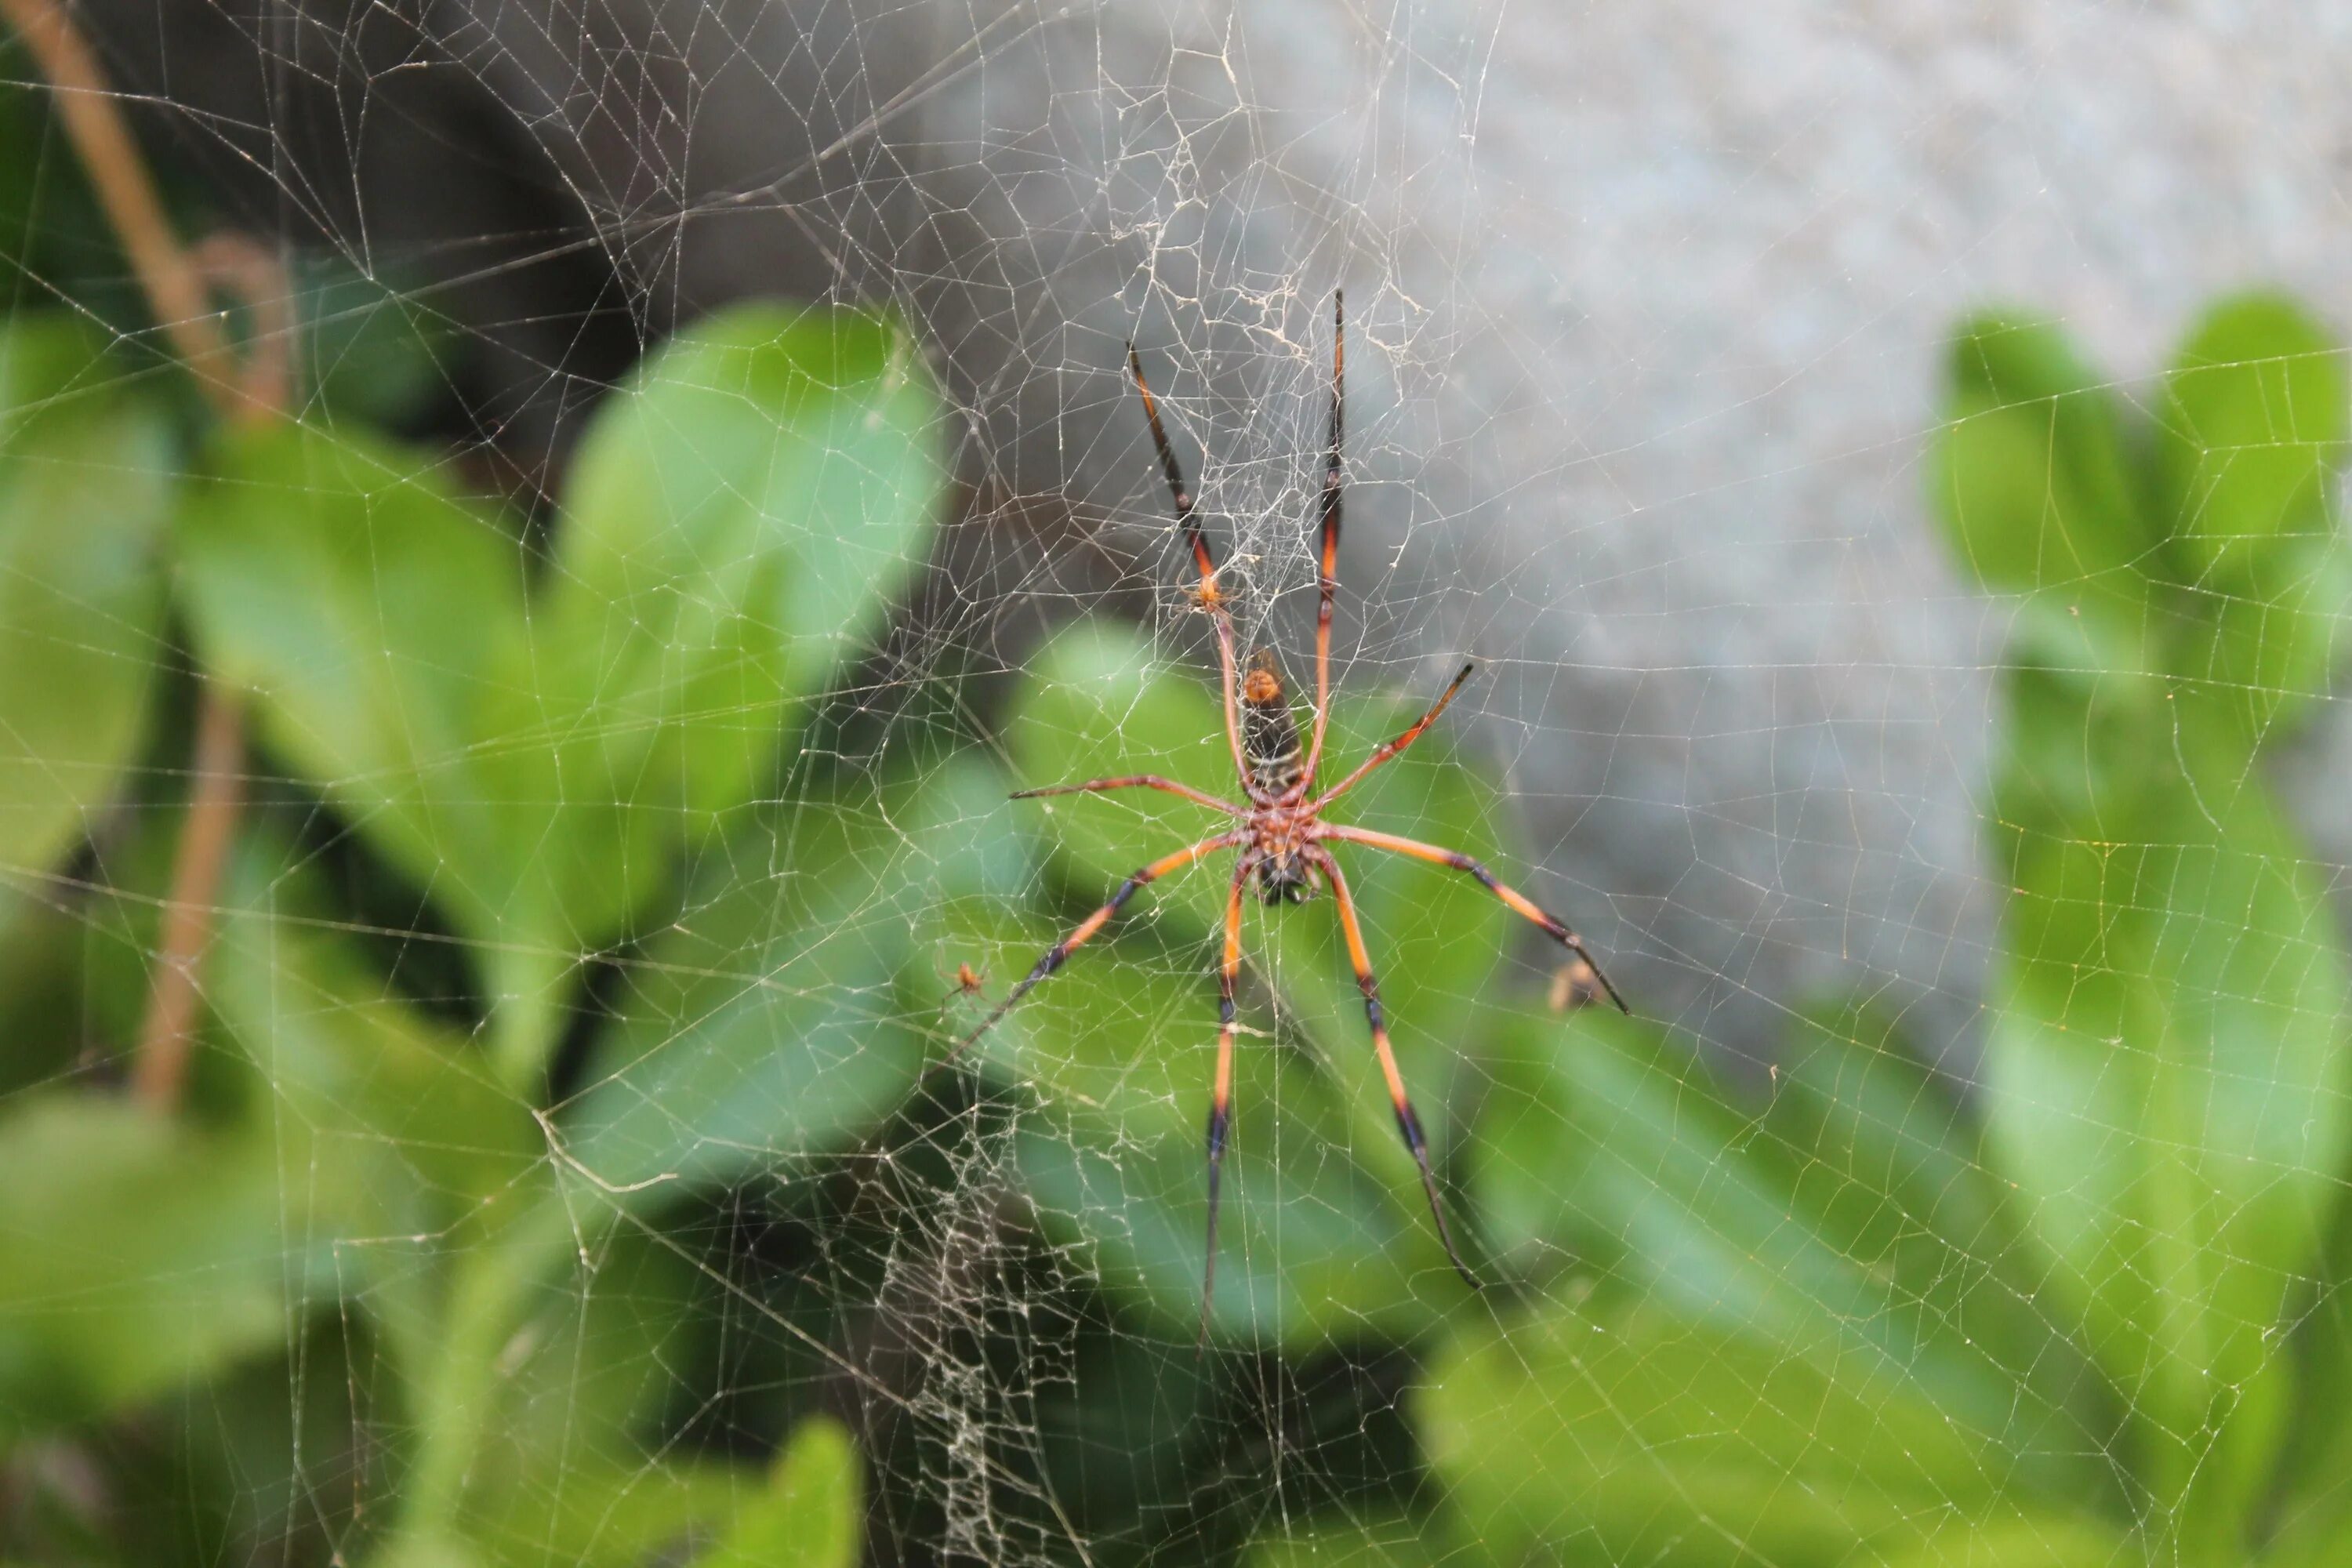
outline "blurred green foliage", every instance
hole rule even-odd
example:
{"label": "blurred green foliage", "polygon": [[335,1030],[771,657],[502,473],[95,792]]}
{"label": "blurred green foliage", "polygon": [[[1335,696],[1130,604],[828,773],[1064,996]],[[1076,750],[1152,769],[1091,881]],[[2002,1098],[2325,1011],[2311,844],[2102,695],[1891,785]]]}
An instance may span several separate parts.
{"label": "blurred green foliage", "polygon": [[[961,1476],[989,1490],[989,1551],[1118,1562],[2321,1565],[2352,1528],[2352,1215],[2346,1210],[2343,938],[2263,761],[2325,692],[2352,584],[2334,491],[2347,421],[2340,352],[2296,306],[2265,295],[2218,306],[2137,405],[2050,327],[1986,316],[1955,337],[1930,492],[1958,558],[2002,610],[1986,853],[2005,898],[1974,1080],[1931,1071],[1890,1016],[1844,1001],[1803,1009],[1762,1092],[1731,1085],[1656,1024],[1545,1009],[1530,933],[1465,877],[1390,856],[1349,858],[1403,1063],[1488,1291],[1474,1297],[1445,1264],[1394,1127],[1329,910],[1250,910],[1235,1123],[1210,1350],[1194,1355],[1220,872],[1171,878],[945,1075],[923,1071],[987,1005],[947,979],[967,963],[1002,989],[1127,870],[1216,826],[1160,795],[1006,803],[1006,788],[1147,769],[1217,790],[1230,774],[1213,682],[1129,627],[1066,625],[1029,658],[984,738],[945,673],[877,698],[870,676],[947,502],[937,394],[904,331],[850,311],[744,307],[679,333],[603,401],[544,518],[475,497],[446,456],[395,434],[443,370],[435,333],[362,279],[306,282],[301,417],[262,429],[210,426],[167,373],[65,313],[20,312],[0,342],[0,1557],[30,1563],[824,1563],[946,1557],[942,1487]],[[132,1108],[114,1080],[138,1022],[182,815],[188,698],[199,679],[238,691],[253,719],[252,788],[216,912],[194,1092],[175,1119]],[[1499,793],[1475,762],[1433,736],[1353,794],[1339,816],[1513,863]],[[1402,727],[1427,693],[1352,689],[1334,703],[1332,752],[1350,759]]]}
{"label": "blurred green foliage", "polygon": [[1962,325],[1948,356],[1948,417],[1930,454],[1931,500],[1959,561],[2011,616],[1998,686],[1987,851],[2008,897],[1990,979],[1982,1068],[1966,1097],[1920,1067],[1891,1020],[1843,1005],[1805,1015],[1763,1104],[1719,1088],[1654,1030],[1596,1013],[1567,1027],[1515,1019],[1494,1046],[1497,1083],[1469,1144],[1484,1215],[1525,1276],[1559,1258],[1564,1279],[1526,1309],[1453,1333],[1413,1405],[1440,1503],[1423,1513],[1378,1509],[1261,1545],[1258,1562],[2112,1565],[2338,1563],[2352,1531],[2352,1431],[2341,1418],[2348,1363],[2344,942],[2315,863],[2275,798],[2262,759],[2325,689],[2352,591],[2335,488],[2347,432],[2343,352],[2292,301],[2260,294],[2221,302],[2197,324],[2145,412],[2094,374],[2058,329],[1990,314]]}
{"label": "blurred green foliage", "polygon": [[[892,890],[877,800],[764,812],[847,659],[873,644],[926,551],[945,484],[930,443],[937,401],[903,331],[845,311],[745,307],[680,334],[605,401],[575,460],[542,554],[523,519],[463,495],[441,458],[332,415],[251,428],[205,428],[93,333],[56,317],[19,316],[0,338],[1,848],[9,949],[80,973],[64,985],[15,964],[1,1007],[21,1044],[0,1126],[8,1267],[0,1278],[0,1425],[16,1555],[158,1561],[292,1531],[375,1561],[642,1560],[698,1542],[701,1562],[752,1561],[790,1537],[814,1561],[850,1562],[861,1530],[857,1463],[839,1432],[805,1423],[772,1475],[719,1453],[656,1458],[674,1384],[660,1371],[691,1336],[698,1274],[659,1240],[667,1199],[705,1175],[778,1174],[868,1130],[908,1095],[924,1043],[875,1030],[910,946]],[[257,723],[261,787],[236,846],[204,979],[209,1016],[195,1104],[178,1124],[63,1074],[79,1045],[118,1057],[137,1011],[75,1005],[152,952],[182,741],[153,711],[186,699],[180,632],[198,678],[243,689]],[[333,1505],[303,1494],[298,1453],[224,1455],[203,1422],[177,1433],[184,1452],[127,1456],[96,1499],[45,1479],[48,1447],[292,1357],[309,1385],[352,1384],[340,1443],[381,1429]],[[419,994],[387,969],[368,910],[386,895],[421,902],[455,937],[443,994]],[[643,981],[600,1022],[588,1017],[590,968],[624,952]],[[159,1463],[205,1500],[178,1532],[148,1509]],[[548,1077],[560,1044],[578,1037],[588,1068],[561,1103]],[[955,774],[901,787],[895,837]],[[805,952],[811,899],[832,901],[829,948]],[[706,1152],[731,1130],[736,1166],[711,1173]],[[797,1006],[744,1008],[789,986]],[[606,1290],[559,1284],[583,1267]]]}

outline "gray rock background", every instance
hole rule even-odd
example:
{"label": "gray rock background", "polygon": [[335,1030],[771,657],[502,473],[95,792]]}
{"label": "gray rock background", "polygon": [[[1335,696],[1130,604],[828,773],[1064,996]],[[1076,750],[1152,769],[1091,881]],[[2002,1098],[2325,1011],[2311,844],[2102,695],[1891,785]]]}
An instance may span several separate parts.
{"label": "gray rock background", "polygon": [[[1580,6],[1333,4],[849,6],[781,0],[313,6],[296,21],[104,0],[102,38],[118,69],[159,98],[153,120],[231,188],[356,255],[441,277],[435,296],[495,351],[483,431],[560,450],[569,410],[670,321],[747,292],[829,290],[895,302],[925,333],[959,405],[959,464],[974,497],[925,636],[989,663],[1016,663],[1037,617],[1108,605],[1156,616],[1173,658],[1200,649],[1118,352],[1132,334],[1158,368],[1217,527],[1236,542],[1247,609],[1295,648],[1314,595],[1303,531],[1333,287],[1349,291],[1353,458],[1342,638],[1351,680],[1433,688],[1462,651],[1494,661],[1453,741],[1505,766],[1541,895],[1581,921],[1644,1010],[1757,1060],[1808,987],[1860,984],[1909,1014],[1920,1046],[1964,1073],[1996,895],[1980,856],[1982,754],[2004,616],[1956,579],[1925,514],[1920,470],[1944,333],[1969,305],[2013,299],[2059,318],[2130,384],[2155,370],[2193,309],[2219,289],[2281,281],[2340,321],[2352,315],[2352,9],[2340,5],[1618,4]],[[2337,787],[2352,730],[2334,712],[2288,770],[2331,865],[2352,858]]]}

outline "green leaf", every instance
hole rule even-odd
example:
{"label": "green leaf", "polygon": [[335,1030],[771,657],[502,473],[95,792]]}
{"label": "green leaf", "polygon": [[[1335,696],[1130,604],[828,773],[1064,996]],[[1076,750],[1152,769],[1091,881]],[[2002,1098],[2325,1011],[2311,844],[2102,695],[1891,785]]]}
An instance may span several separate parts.
{"label": "green leaf", "polygon": [[504,522],[462,503],[421,455],[313,428],[229,436],[183,534],[191,612],[210,666],[257,692],[268,745],[326,790],[383,856],[443,903],[488,967],[500,1072],[512,1086],[530,1088],[554,1036],[577,960],[620,939],[673,882],[677,857],[752,793],[842,657],[863,643],[920,552],[943,482],[922,433],[931,396],[894,330],[861,317],[759,308],[718,318],[673,341],[601,412],[583,441],[543,582]]}
{"label": "green leaf", "polygon": [[[1816,1106],[1815,1125],[1779,1136],[1775,1117],[1746,1114],[1651,1026],[1591,1007],[1569,1020],[1517,1017],[1489,1036],[1491,1084],[1467,1151],[1481,1210],[1511,1273],[1567,1289],[1588,1272],[1619,1281],[1706,1331],[1747,1336],[1811,1359],[1822,1371],[1869,1376],[1946,1411],[1949,1418],[2022,1456],[2051,1487],[2084,1484],[2090,1474],[2067,1456],[2096,1452],[2101,1433],[2069,1405],[2071,1357],[2054,1345],[1998,1234],[1981,1229],[1994,1198],[1969,1177],[1951,1194],[1924,1190],[1962,1158],[1940,1135],[1915,1156],[1907,1146],[1936,1124],[1933,1101],[1909,1111],[1909,1136],[1860,1121],[1858,1110]],[[1862,1060],[1828,1071],[1832,1083],[1881,1080],[1871,1105],[1884,1106],[1896,1067]],[[1940,1212],[1964,1229],[1947,1235],[1929,1226]],[[1560,1281],[1571,1258],[1580,1273]]]}
{"label": "green leaf", "polygon": [[942,502],[946,479],[931,439],[939,401],[908,335],[895,325],[845,310],[748,306],[698,323],[664,346],[602,410],[584,437],[568,484],[546,610],[553,622],[547,640],[568,662],[541,673],[555,688],[574,669],[583,676],[572,701],[601,726],[605,766],[639,811],[667,805],[698,825],[739,802],[772,764],[775,703],[816,696],[846,661],[874,646],[890,605],[909,581]]}
{"label": "green leaf", "polygon": [[303,855],[268,830],[249,829],[234,850],[224,901],[228,906],[207,954],[205,995],[226,1037],[249,1062],[288,1189],[289,1210],[306,1212],[330,1240],[350,1244],[341,1254],[358,1276],[415,1268],[417,1253],[381,1240],[391,1236],[440,1236],[485,1199],[507,1192],[546,1154],[545,1141],[527,1107],[494,1080],[462,1033],[431,1018],[395,990],[343,932]]}
{"label": "green leaf", "polygon": [[2172,759],[2151,769],[2135,813],[2108,822],[2095,842],[2017,837],[2010,874],[2015,883],[1991,989],[1985,1067],[1991,1150],[2057,1267],[2050,1301],[2080,1317],[2082,1342],[2115,1381],[2134,1417],[2141,1475],[2162,1518],[2203,1551],[2232,1548],[2280,1437],[2284,1403],[2279,1331],[2311,1268],[2347,1143],[2337,1020],[2347,1000],[2342,941],[2300,848],[2227,723],[2185,694],[2177,702]]}
{"label": "green leaf", "polygon": [[[967,1059],[1024,1087],[1031,1106],[1015,1120],[1013,1152],[1040,1227],[1067,1267],[1152,1314],[1159,1333],[1187,1342],[1199,1322],[1205,1214],[1203,1136],[1216,1039],[1214,953],[1208,940],[1160,942],[1147,929],[1098,939],[973,1047]],[[1350,1089],[1303,1053],[1257,1033],[1238,1041],[1213,1324],[1218,1331],[1305,1351],[1344,1332],[1409,1336],[1464,1293],[1434,1239],[1416,1178],[1390,1179],[1365,1154],[1394,1144],[1395,1127],[1364,1128]],[[1061,931],[1058,922],[967,900],[939,913],[940,947],[985,956],[991,973],[1018,975]]]}
{"label": "green leaf", "polygon": [[2000,842],[2018,833],[2101,840],[2120,837],[2136,816],[2151,773],[2171,765],[2172,705],[2158,684],[2129,672],[2101,674],[2087,679],[2026,661],[2002,670],[2000,680],[2008,717],[1995,737],[1995,795]]}
{"label": "green leaf", "polygon": [[2292,722],[2328,690],[2347,616],[2352,616],[2352,546],[2331,531],[2315,537],[2276,540],[2264,549],[2264,592],[2216,592],[2200,596],[2200,616],[2184,626],[2172,662],[2180,674],[2200,685],[2231,717],[2250,745],[2262,742],[2274,725]]}
{"label": "green leaf", "polygon": [[150,690],[164,658],[163,591],[155,548],[175,491],[175,445],[161,400],[114,378],[90,335],[77,323],[25,317],[0,332],[0,867],[37,874],[49,869],[85,832],[90,814],[112,798],[145,732]]}
{"label": "green leaf", "polygon": [[1982,586],[1998,593],[2045,590],[2125,592],[2130,577],[2147,575],[2148,554],[2158,542],[2136,502],[2113,399],[2057,327],[1983,314],[1962,324],[1948,351],[1947,423],[1929,457],[1930,500],[1960,557]]}
{"label": "green leaf", "polygon": [[1317,1516],[1253,1540],[1242,1559],[1244,1568],[1469,1568],[1473,1564],[1498,1561],[1452,1526],[1450,1519],[1433,1521],[1406,1515],[1383,1513],[1358,1518]]}
{"label": "green leaf", "polygon": [[2189,581],[2270,602],[2306,573],[2290,564],[2296,544],[2336,532],[2326,507],[2328,480],[2347,439],[2347,386],[2340,349],[2323,326],[2286,296],[2258,291],[2227,300],[2210,310],[2188,336],[2168,381],[2159,417],[2157,464],[2160,513]]}
{"label": "green leaf", "polygon": [[645,1568],[647,1563],[677,1561],[676,1553],[719,1536],[762,1485],[759,1473],[744,1466],[688,1454],[639,1454],[621,1463],[585,1460],[560,1472],[534,1477],[528,1489],[504,1491],[467,1517],[468,1536],[412,1533],[396,1538],[371,1559],[393,1568],[468,1568],[514,1563],[559,1563],[584,1568]]}
{"label": "green leaf", "polygon": [[[459,500],[417,454],[369,439],[286,425],[223,435],[210,478],[193,500],[182,526],[182,585],[206,662],[216,675],[255,690],[266,742],[344,806],[367,839],[415,884],[430,889],[467,935],[485,942],[544,941],[560,867],[572,847],[551,819],[582,807],[561,795],[546,737],[499,731],[492,715],[516,694],[530,692],[520,547],[498,520]],[[608,874],[583,893],[583,921],[604,929],[621,900]]]}
{"label": "green leaf", "polygon": [[86,1421],[217,1372],[239,1359],[283,1344],[291,1329],[285,1291],[303,1278],[311,1261],[281,1230],[275,1167],[263,1143],[197,1133],[117,1100],[46,1093],[22,1100],[0,1119],[0,1235],[6,1237],[7,1266],[0,1271],[0,1448],[27,1432]]}
{"label": "green leaf", "polygon": [[1996,1530],[2100,1536],[2121,1562],[2124,1534],[2063,1510],[2022,1501],[2012,1463],[1991,1443],[1910,1387],[1874,1377],[1858,1363],[1827,1367],[1804,1342],[1829,1328],[1816,1321],[1788,1333],[1732,1331],[1684,1319],[1662,1300],[1632,1305],[1611,1296],[1590,1310],[1553,1310],[1531,1320],[1468,1331],[1437,1361],[1413,1403],[1428,1451],[1465,1535],[1497,1562],[1689,1564],[1876,1563]]}
{"label": "green leaf", "polygon": [[499,1406],[487,1424],[483,1452],[468,1477],[470,1507],[499,1517],[501,1531],[529,1532],[530,1514],[552,1508],[552,1480],[580,1468],[622,1469],[659,1446],[660,1422],[690,1391],[688,1380],[699,1314],[709,1310],[698,1297],[698,1272],[667,1238],[638,1226],[604,1225],[583,1234],[580,1267],[532,1283],[528,1310],[512,1327],[498,1364]]}
{"label": "green leaf", "polygon": [[862,1483],[858,1456],[845,1429],[827,1417],[813,1417],[801,1424],[771,1471],[766,1489],[740,1508],[730,1531],[712,1550],[695,1560],[698,1568],[770,1568],[788,1562],[799,1568],[855,1568],[862,1543]]}
{"label": "green leaf", "polygon": [[971,823],[1001,797],[994,773],[971,763],[955,763],[915,784],[901,779],[878,791],[859,776],[796,800],[778,823],[750,823],[714,853],[677,922],[628,968],[618,1026],[603,1033],[589,1068],[587,1090],[562,1124],[575,1166],[613,1188],[677,1179],[708,1184],[788,1168],[860,1137],[903,1100],[927,1062],[943,982],[934,983],[921,1010],[903,998],[902,978],[918,970],[916,931],[921,912],[971,888],[994,851],[976,842]]}

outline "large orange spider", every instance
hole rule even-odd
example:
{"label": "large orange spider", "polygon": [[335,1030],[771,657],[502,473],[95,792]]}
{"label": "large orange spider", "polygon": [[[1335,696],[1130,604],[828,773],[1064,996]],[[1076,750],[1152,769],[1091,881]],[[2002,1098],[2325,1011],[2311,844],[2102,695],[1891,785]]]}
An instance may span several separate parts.
{"label": "large orange spider", "polygon": [[1222,848],[1238,849],[1224,916],[1218,1051],[1207,1131],[1208,1205],[1202,1325],[1205,1333],[1214,1281],[1220,1174],[1228,1129],[1244,890],[1254,875],[1265,905],[1303,902],[1328,879],[1402,1136],[1416,1162],[1440,1238],[1455,1268],[1475,1289],[1478,1283],[1454,1246],[1429,1162],[1425,1139],[1396,1064],[1354,902],[1340,866],[1327,846],[1337,841],[1392,852],[1468,873],[1508,907],[1567,948],[1620,1010],[1631,1011],[1573,929],[1497,879],[1477,860],[1455,851],[1379,831],[1324,822],[1321,814],[1363,778],[1410,746],[1441,714],[1475,667],[1466,663],[1421,718],[1320,795],[1312,795],[1328,716],[1330,639],[1341,516],[1344,344],[1341,299],[1334,294],[1335,335],[1328,458],[1320,501],[1319,604],[1312,736],[1302,763],[1298,729],[1271,650],[1259,650],[1237,680],[1234,636],[1212,552],[1132,343],[1128,359],[1171,489],[1175,514],[1201,574],[1192,596],[1215,621],[1220,653],[1225,731],[1247,805],[1234,804],[1158,775],[1129,775],[1019,791],[1015,799],[1143,786],[1170,793],[1228,816],[1229,829],[1157,860],[1128,876],[1110,898],[1051,949],[946,1058],[951,1061],[1095,934],[1145,885]]}

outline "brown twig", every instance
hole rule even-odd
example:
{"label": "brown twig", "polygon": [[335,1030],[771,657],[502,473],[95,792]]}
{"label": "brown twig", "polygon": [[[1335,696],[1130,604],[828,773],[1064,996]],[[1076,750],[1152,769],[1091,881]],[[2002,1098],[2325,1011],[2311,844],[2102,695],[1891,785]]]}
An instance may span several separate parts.
{"label": "brown twig", "polygon": [[[181,247],[114,95],[86,41],[58,0],[0,0],[0,15],[28,47],[55,92],[58,113],[160,326],[220,416],[234,422],[256,422],[282,415],[290,395],[291,306],[282,270],[268,249],[237,236],[214,235],[192,252]],[[241,797],[243,721],[235,699],[207,683],[199,700],[188,806],[175,856],[151,999],[131,1066],[131,1091],[141,1102],[163,1110],[175,1107],[183,1091],[200,991],[200,975]],[[242,365],[229,370],[230,346],[213,297],[215,289],[239,297],[256,316],[250,350]]]}
{"label": "brown twig", "polygon": [[154,962],[153,991],[131,1066],[131,1084],[134,1099],[152,1109],[168,1110],[177,1105],[184,1084],[200,988],[198,969],[211,940],[213,909],[223,879],[241,797],[242,721],[238,704],[208,688],[199,708],[192,763],[190,800],[174,858],[170,896],[163,909],[160,947]]}

